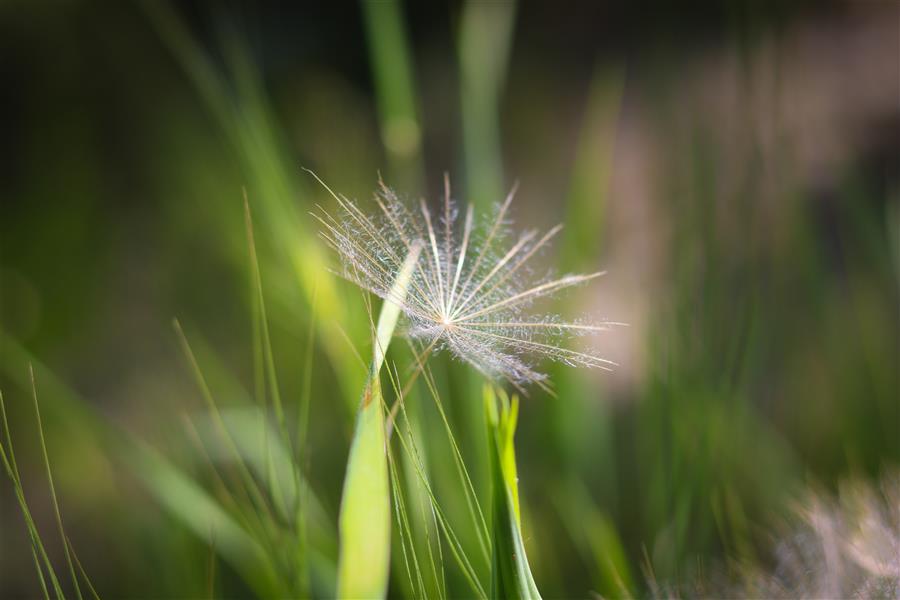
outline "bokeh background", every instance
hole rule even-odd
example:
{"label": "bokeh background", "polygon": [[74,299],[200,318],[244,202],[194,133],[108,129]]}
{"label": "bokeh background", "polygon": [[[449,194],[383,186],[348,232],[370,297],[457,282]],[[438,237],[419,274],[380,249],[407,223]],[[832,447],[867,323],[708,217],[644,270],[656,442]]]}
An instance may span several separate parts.
{"label": "bokeh background", "polygon": [[[356,404],[365,374],[352,348],[366,355],[369,337],[360,293],[325,270],[332,262],[307,211],[331,199],[301,167],[311,168],[337,191],[366,202],[381,176],[403,195],[438,199],[447,170],[457,199],[487,209],[520,181],[513,217],[518,227],[567,226],[545,263],[567,272],[608,269],[608,276],[559,300],[558,312],[628,322],[595,341],[605,356],[621,364],[612,374],[551,367],[558,398],[535,392],[523,401],[516,441],[529,559],[545,597],[611,595],[652,593],[652,581],[673,584],[770,560],[773,537],[792,519],[791,505],[809,488],[833,493],[848,479],[877,482],[900,463],[900,317],[900,10],[895,2],[506,3],[189,3],[13,0],[0,4],[0,198],[0,382],[29,502],[54,559],[61,559],[39,448],[27,369],[33,363],[49,452],[68,534],[103,598],[202,596],[209,580],[210,546],[153,494],[135,463],[118,450],[121,437],[149,444],[191,472],[205,472],[184,420],[204,405],[171,323],[178,317],[222,403],[238,402],[254,380],[252,293],[242,194],[249,198],[282,396],[292,415],[307,382],[312,392],[303,466],[333,528]],[[468,369],[440,356],[433,364],[478,488],[486,490],[479,382]],[[40,592],[12,487],[5,478],[0,491],[0,596],[33,597]],[[224,596],[251,592],[229,565],[215,571]],[[461,497],[435,457],[434,475],[452,516]],[[423,437],[438,422],[422,407]]]}

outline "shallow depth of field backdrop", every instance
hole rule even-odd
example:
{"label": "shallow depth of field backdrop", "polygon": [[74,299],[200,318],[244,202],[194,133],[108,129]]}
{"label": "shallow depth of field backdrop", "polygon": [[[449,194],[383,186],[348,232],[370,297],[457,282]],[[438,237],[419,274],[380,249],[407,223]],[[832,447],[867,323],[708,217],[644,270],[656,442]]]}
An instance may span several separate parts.
{"label": "shallow depth of field backdrop", "polygon": [[[177,317],[220,406],[255,406],[260,354],[242,192],[249,198],[279,390],[291,423],[305,419],[299,404],[309,386],[307,433],[295,445],[318,506],[313,577],[334,568],[336,520],[354,413],[366,374],[353,349],[367,357],[371,347],[362,293],[325,270],[334,264],[308,211],[335,203],[302,166],[345,195],[367,203],[380,178],[403,195],[439,201],[446,170],[456,198],[486,211],[520,181],[512,215],[516,228],[565,226],[541,268],[610,274],[557,299],[553,311],[629,323],[592,340],[604,356],[620,364],[613,373],[548,365],[557,398],[534,388],[521,402],[516,444],[525,543],[535,579],[545,597],[645,595],[738,577],[746,565],[771,566],[777,538],[792,531],[797,504],[810,492],[831,498],[849,481],[877,486],[900,464],[898,361],[900,246],[900,11],[894,2],[526,3],[312,3],[21,1],[0,3],[0,381],[27,499],[58,572],[67,573],[42,461],[28,373],[33,363],[47,444],[66,532],[102,598],[254,594],[226,538],[197,526],[211,509],[177,493],[165,463],[229,508],[202,437],[209,412],[172,323]],[[480,377],[444,353],[429,362],[474,484],[484,501],[489,490]],[[425,461],[447,516],[466,537],[466,508],[431,397],[421,380],[407,401],[423,447],[440,438]],[[34,597],[41,592],[13,487],[5,475],[0,486],[0,597]],[[390,595],[412,594],[395,536]],[[469,592],[444,544],[446,579],[457,595]],[[408,349],[400,342],[391,353],[401,372],[411,363]],[[334,582],[312,581],[320,595]]]}

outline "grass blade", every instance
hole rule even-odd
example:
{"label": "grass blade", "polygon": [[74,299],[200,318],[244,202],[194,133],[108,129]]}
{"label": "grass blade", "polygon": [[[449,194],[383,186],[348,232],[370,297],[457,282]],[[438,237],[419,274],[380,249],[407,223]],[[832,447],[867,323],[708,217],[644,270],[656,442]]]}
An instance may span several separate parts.
{"label": "grass blade", "polygon": [[357,418],[356,429],[348,460],[348,467],[343,492],[339,525],[340,553],[338,572],[338,598],[383,598],[387,588],[390,545],[390,504],[387,465],[384,454],[385,442],[380,383],[376,375],[367,388],[366,398]]}
{"label": "grass blade", "polygon": [[516,8],[515,3],[470,1],[465,4],[461,19],[458,43],[461,86],[461,113],[463,130],[464,160],[469,199],[482,209],[503,196],[503,171],[499,124],[499,103],[505,79],[512,40]]}
{"label": "grass blade", "polygon": [[400,177],[403,182],[412,189],[421,189],[424,171],[421,158],[421,136],[422,130],[417,110],[410,46],[400,3],[392,0],[385,2],[361,2],[378,106],[381,136],[389,157],[392,177]]}
{"label": "grass blade", "polygon": [[[389,570],[390,544],[390,498],[382,394],[379,373],[400,312],[398,304],[385,300],[377,324],[370,377],[364,393],[349,454],[339,519],[340,554],[339,558],[337,591],[340,598],[381,598],[386,594]],[[403,298],[418,260],[421,246],[414,246],[405,260],[391,291],[390,298]]]}
{"label": "grass blade", "polygon": [[50,598],[44,573],[45,567],[55,594],[57,598],[65,598],[52,564],[49,559],[26,501],[13,446],[2,393],[0,391],[0,419],[2,419],[4,442],[0,439],[0,458],[8,475],[12,481],[17,499],[31,542],[31,551],[43,596],[48,600]]}
{"label": "grass blade", "polygon": [[487,384],[484,389],[484,398],[487,418],[493,491],[493,511],[492,598],[505,598],[539,599],[540,595],[533,578],[526,557],[521,528],[514,446],[513,441],[518,411],[518,398],[514,395],[511,400],[503,391],[497,393]]}
{"label": "grass blade", "polygon": [[38,401],[33,368],[29,364],[29,373],[31,381],[32,394],[43,460],[51,494],[52,505],[57,526],[63,545],[65,557],[76,596],[79,600],[83,598],[67,541],[68,539],[64,529],[50,464]]}

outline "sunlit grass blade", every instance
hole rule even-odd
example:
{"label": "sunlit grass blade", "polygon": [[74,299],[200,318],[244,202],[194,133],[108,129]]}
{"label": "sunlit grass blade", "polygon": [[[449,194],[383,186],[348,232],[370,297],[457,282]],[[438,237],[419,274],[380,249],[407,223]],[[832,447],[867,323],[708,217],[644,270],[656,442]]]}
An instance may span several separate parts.
{"label": "sunlit grass blade", "polygon": [[340,548],[337,589],[339,598],[384,598],[387,589],[390,546],[390,498],[385,450],[384,423],[381,405],[381,389],[376,375],[367,388],[365,401],[357,417],[356,430],[350,451],[342,498],[339,526]]}
{"label": "sunlit grass blade", "polygon": [[[378,320],[373,347],[373,359],[368,383],[364,392],[357,418],[354,436],[349,453],[339,518],[340,553],[339,557],[337,591],[340,598],[381,598],[386,594],[389,570],[390,544],[390,501],[382,393],[379,374],[401,310],[393,301],[384,301]],[[416,245],[407,256],[393,284],[391,298],[404,298],[419,257],[421,247]]]}
{"label": "sunlit grass blade", "polygon": [[521,527],[515,454],[513,441],[518,413],[518,399],[515,395],[510,399],[503,391],[496,392],[489,384],[484,386],[484,399],[487,419],[493,492],[493,513],[492,534],[493,544],[492,567],[492,598],[538,599],[540,595],[534,580],[526,557]]}

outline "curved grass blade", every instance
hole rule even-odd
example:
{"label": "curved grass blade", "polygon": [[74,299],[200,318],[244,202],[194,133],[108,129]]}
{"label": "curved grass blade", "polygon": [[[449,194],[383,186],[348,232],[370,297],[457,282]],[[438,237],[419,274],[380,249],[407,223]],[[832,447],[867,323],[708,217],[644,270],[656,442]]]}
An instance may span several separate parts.
{"label": "curved grass blade", "polygon": [[54,482],[50,466],[49,459],[37,395],[33,366],[29,366],[29,374],[31,381],[32,394],[42,455],[49,486],[55,520],[63,544],[64,554],[76,596],[79,600],[83,598],[75,570],[62,520]]}
{"label": "curved grass blade", "polygon": [[521,528],[514,446],[513,442],[518,412],[518,398],[514,395],[511,400],[503,391],[496,392],[487,384],[484,388],[484,398],[488,429],[491,478],[493,488],[492,557],[492,575],[491,598],[539,599],[540,595],[533,578],[526,557]]}
{"label": "curved grass blade", "polygon": [[[0,392],[0,419],[2,419],[4,441],[0,438],[0,458],[7,473],[13,484],[14,490],[27,530],[31,544],[31,551],[43,596],[46,600],[50,598],[46,579],[49,578],[54,592],[57,598],[65,598],[54,568],[46,551],[24,495],[24,490],[18,468],[6,413],[2,392]],[[45,568],[47,572],[47,578],[44,573]]]}

